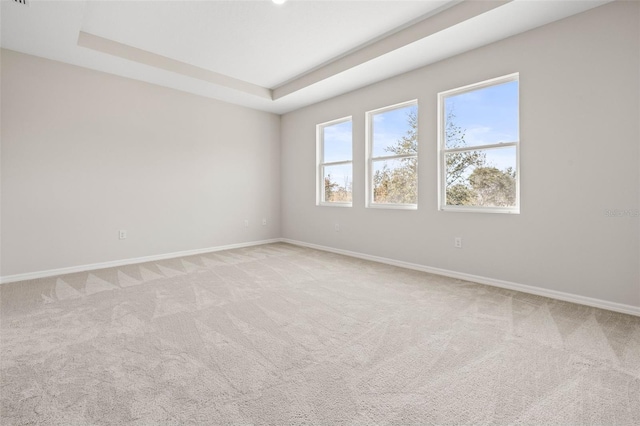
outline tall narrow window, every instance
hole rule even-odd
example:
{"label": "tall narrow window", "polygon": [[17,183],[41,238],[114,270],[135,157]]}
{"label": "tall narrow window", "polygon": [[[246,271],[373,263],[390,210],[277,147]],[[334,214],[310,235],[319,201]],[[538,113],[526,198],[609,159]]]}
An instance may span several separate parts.
{"label": "tall narrow window", "polygon": [[367,207],[379,207],[417,209],[418,180],[417,176],[418,158],[418,102],[414,100],[368,112],[367,117],[368,132],[367,137],[367,180],[368,184],[367,193]]}
{"label": "tall narrow window", "polygon": [[519,77],[517,73],[445,92],[438,94],[439,108],[439,148],[440,210],[447,210],[519,213]]}
{"label": "tall narrow window", "polygon": [[326,205],[352,206],[352,122],[350,117],[325,123],[317,126],[317,204]]}

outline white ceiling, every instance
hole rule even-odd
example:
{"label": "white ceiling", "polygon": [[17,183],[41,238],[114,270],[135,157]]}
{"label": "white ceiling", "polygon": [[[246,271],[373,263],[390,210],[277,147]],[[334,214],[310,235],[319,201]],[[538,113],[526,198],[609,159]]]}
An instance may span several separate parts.
{"label": "white ceiling", "polygon": [[280,7],[269,0],[201,1],[29,1],[28,7],[11,0],[1,0],[1,44],[4,48],[118,75],[275,113],[284,113],[358,88],[606,3],[612,0],[508,0],[504,1],[396,0],[390,1],[290,0]]}

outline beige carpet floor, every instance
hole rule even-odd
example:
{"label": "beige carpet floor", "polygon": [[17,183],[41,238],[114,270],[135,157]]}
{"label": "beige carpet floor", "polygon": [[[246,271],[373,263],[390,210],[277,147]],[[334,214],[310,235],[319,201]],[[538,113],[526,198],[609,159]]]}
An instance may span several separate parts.
{"label": "beige carpet floor", "polygon": [[284,244],[274,244],[1,285],[1,424],[6,425],[85,425],[340,424],[563,424],[640,425],[640,318]]}

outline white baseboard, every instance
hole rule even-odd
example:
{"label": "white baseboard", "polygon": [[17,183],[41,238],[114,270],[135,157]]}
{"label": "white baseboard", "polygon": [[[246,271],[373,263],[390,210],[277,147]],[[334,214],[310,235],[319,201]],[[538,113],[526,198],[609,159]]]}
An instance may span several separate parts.
{"label": "white baseboard", "polygon": [[272,239],[219,246],[200,249],[188,250],[177,252],[111,261],[77,266],[27,273],[4,276],[0,277],[0,284],[48,277],[107,268],[167,259],[201,254],[219,251],[272,243],[281,242],[281,238]]}
{"label": "white baseboard", "polygon": [[376,256],[318,245],[284,238],[279,241],[295,245],[311,248],[391,265],[435,274],[496,287],[517,291],[598,308],[632,315],[636,316],[640,316],[640,307],[602,300],[543,288],[464,273],[437,268]]}
{"label": "white baseboard", "polygon": [[449,277],[506,289],[513,290],[536,295],[636,316],[640,316],[640,307],[629,305],[563,292],[464,273],[407,262],[345,250],[284,238],[272,239],[234,244],[141,257],[41,271],[0,277],[0,284],[48,277],[120,266],[194,255],[279,242],[310,248],[405,268]]}

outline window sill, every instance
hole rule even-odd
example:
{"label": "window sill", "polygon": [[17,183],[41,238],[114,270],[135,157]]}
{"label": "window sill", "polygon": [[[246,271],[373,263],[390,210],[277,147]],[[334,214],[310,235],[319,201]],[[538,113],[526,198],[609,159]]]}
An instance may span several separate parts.
{"label": "window sill", "polygon": [[318,204],[317,205],[317,206],[324,207],[352,207],[352,203],[348,203],[330,202],[322,202]]}
{"label": "window sill", "polygon": [[440,211],[451,212],[476,213],[488,213],[511,214],[520,214],[520,209],[517,207],[508,208],[504,207],[487,207],[447,206],[441,207],[439,209]]}
{"label": "window sill", "polygon": [[386,209],[407,210],[417,210],[417,204],[386,204],[376,203],[372,203],[365,207],[368,207],[366,208],[381,209]]}

